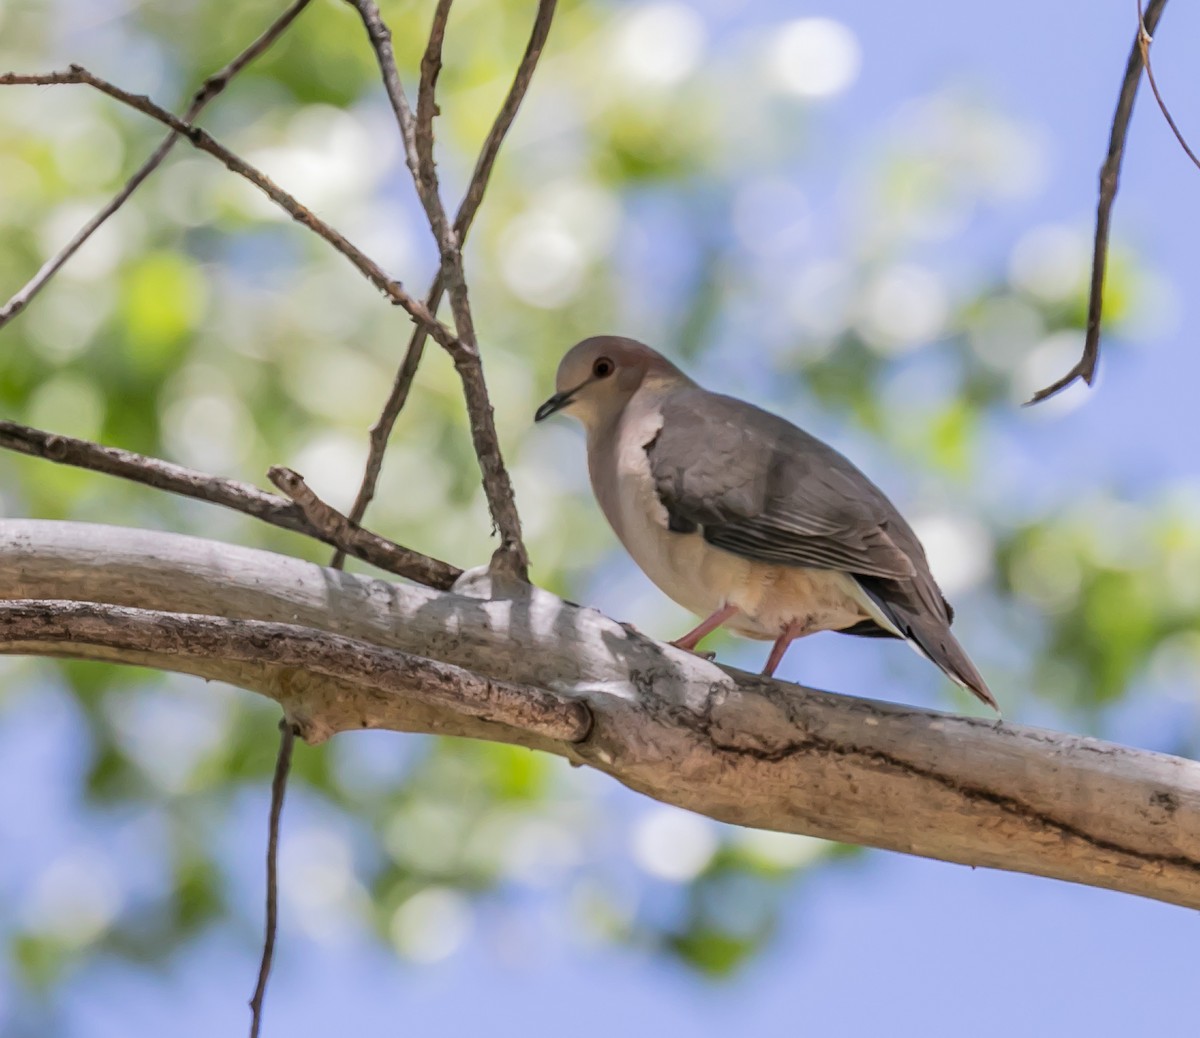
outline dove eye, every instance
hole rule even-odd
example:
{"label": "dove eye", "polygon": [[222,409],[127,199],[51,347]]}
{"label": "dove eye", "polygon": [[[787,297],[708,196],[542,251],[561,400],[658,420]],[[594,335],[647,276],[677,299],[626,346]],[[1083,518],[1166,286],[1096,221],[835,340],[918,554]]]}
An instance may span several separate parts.
{"label": "dove eye", "polygon": [[615,369],[615,366],[612,360],[606,357],[601,357],[594,362],[593,369],[594,376],[598,378],[604,378],[612,374]]}

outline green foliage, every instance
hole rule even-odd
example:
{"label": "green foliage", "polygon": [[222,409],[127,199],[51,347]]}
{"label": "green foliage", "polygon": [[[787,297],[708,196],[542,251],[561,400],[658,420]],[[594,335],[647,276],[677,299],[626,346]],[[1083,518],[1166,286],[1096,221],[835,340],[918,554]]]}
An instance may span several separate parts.
{"label": "green foliage", "polygon": [[50,988],[60,977],[69,960],[69,950],[59,941],[34,933],[20,933],[10,937],[10,954],[23,982],[35,991],[42,992]]}

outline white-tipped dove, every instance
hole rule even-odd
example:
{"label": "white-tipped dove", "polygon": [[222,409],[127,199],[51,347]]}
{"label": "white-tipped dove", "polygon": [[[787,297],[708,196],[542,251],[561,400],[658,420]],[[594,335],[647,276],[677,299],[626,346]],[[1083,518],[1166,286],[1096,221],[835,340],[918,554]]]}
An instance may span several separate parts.
{"label": "white-tipped dove", "polygon": [[783,419],[745,402],[703,389],[657,352],[632,339],[599,335],[576,344],[557,368],[556,393],[536,411],[537,422],[561,410],[579,419],[586,428],[590,479],[600,506],[624,546],[650,579],[676,602],[706,619],[672,644],[692,651],[704,636],[723,625],[746,637],[774,641],[764,672],[772,675],[793,640],[821,630],[903,639],[993,709],[997,706],[983,679],[949,629],[954,614],[934,581],[919,539],[882,491],[840,453]]}

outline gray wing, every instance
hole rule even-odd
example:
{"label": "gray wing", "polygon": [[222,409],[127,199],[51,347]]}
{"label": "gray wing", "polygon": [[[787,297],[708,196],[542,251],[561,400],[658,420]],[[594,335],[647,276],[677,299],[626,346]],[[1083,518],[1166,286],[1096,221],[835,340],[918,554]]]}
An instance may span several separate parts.
{"label": "gray wing", "polygon": [[751,405],[695,387],[671,393],[662,406],[663,424],[646,448],[656,489],[674,531],[701,531],[708,543],[751,560],[847,572],[889,620],[890,630],[866,619],[843,633],[891,637],[894,630],[955,680],[992,707],[997,705],[981,675],[950,631],[953,613],[934,580],[918,538],[881,490],[841,454],[784,420]]}
{"label": "gray wing", "polygon": [[924,554],[914,534],[881,491],[841,454],[783,419],[745,403],[695,387],[671,393],[663,404],[663,426],[647,449],[656,489],[675,530],[702,529],[704,538],[714,546],[757,561],[840,571],[893,580],[911,579],[926,568]]}

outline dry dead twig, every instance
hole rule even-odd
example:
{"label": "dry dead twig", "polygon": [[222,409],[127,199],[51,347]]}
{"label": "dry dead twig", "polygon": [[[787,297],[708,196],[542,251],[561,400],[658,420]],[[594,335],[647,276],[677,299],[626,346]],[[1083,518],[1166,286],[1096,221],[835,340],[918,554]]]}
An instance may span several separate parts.
{"label": "dry dead twig", "polygon": [[1104,284],[1111,213],[1117,190],[1127,134],[1143,65],[1141,38],[1144,32],[1154,32],[1167,0],[1150,0],[1132,46],[1112,123],[1107,154],[1101,170],[1084,349],[1080,359],[1064,376],[1034,394],[1025,406],[1041,403],[1081,378],[1090,386],[1094,381],[1100,352],[1100,337]]}
{"label": "dry dead twig", "polygon": [[281,816],[294,745],[295,730],[286,716],[279,721],[280,741],[272,782],[266,857],[266,878],[264,942],[255,989],[249,1004],[252,1013],[250,1038],[258,1038],[261,1027],[263,1001],[272,966],[277,929],[278,905],[278,850]]}
{"label": "dry dead twig", "polygon": [[404,565],[403,575],[427,586],[443,590],[448,589],[462,572],[458,568],[401,547],[361,527],[318,497],[297,472],[282,466],[273,466],[268,472],[268,478],[298,507],[314,536],[328,544],[339,546],[339,550],[364,559],[377,558],[383,553],[396,564]]}
{"label": "dry dead twig", "polygon": [[[159,167],[178,139],[178,132],[172,129],[153,152],[112,199],[75,234],[61,250],[45,262],[37,272],[0,310],[0,328],[17,316],[103,223],[119,210],[145,180]],[[226,66],[206,79],[194,95],[182,118],[183,123],[192,123],[205,107],[228,86],[234,77],[271,47],[312,0],[295,0],[292,4],[258,37]]]}
{"label": "dry dead twig", "polygon": [[422,66],[418,100],[419,112],[415,116],[404,91],[391,42],[391,33],[374,0],[350,0],[359,14],[376,55],[384,85],[405,149],[406,161],[439,250],[441,275],[450,299],[457,335],[455,344],[440,343],[449,350],[462,383],[473,442],[492,519],[502,541],[492,560],[493,570],[527,582],[528,560],[511,482],[502,456],[474,329],[459,237],[448,219],[440,195],[433,153],[432,119],[436,108],[436,80],[441,67],[441,49],[451,0],[439,0]]}
{"label": "dry dead twig", "polygon": [[[513,81],[481,149],[469,183],[456,214],[454,232],[461,249],[484,196],[501,146],[523,101],[546,43],[558,0],[540,0],[530,36]],[[416,325],[379,418],[370,429],[368,454],[361,483],[349,516],[352,521],[361,521],[374,495],[381,471],[384,454],[397,419],[404,406],[423,355],[427,336],[423,326]],[[426,307],[435,314],[444,293],[444,280],[440,266],[426,297]],[[344,555],[335,553],[331,565],[342,566]]]}
{"label": "dry dead twig", "polygon": [[74,63],[65,71],[40,74],[23,74],[9,73],[0,75],[0,86],[17,85],[87,85],[161,122],[189,141],[193,146],[217,159],[231,171],[248,181],[298,222],[320,236],[344,256],[389,300],[402,308],[415,320],[424,325],[431,336],[453,354],[462,348],[452,331],[436,319],[420,301],[414,299],[373,260],[330,225],[318,217],[263,173],[218,142],[204,130],[176,117],[144,95],[132,94]]}
{"label": "dry dead twig", "polygon": [[0,421],[0,448],[122,478],[154,488],[229,508],[283,529],[318,539],[384,570],[441,590],[449,589],[462,571],[458,568],[403,547],[351,523],[337,529],[314,526],[300,507],[292,501],[266,492],[250,484],[207,474],[156,458],[71,437],[51,433],[9,421]]}
{"label": "dry dead twig", "polygon": [[1153,41],[1146,23],[1146,19],[1141,0],[1137,0],[1139,24],[1139,31],[1137,39],[1148,80],[1157,103],[1167,123],[1184,152],[1196,166],[1200,169],[1200,159],[1193,150],[1178,127],[1159,90],[1150,58],[1150,46]]}

